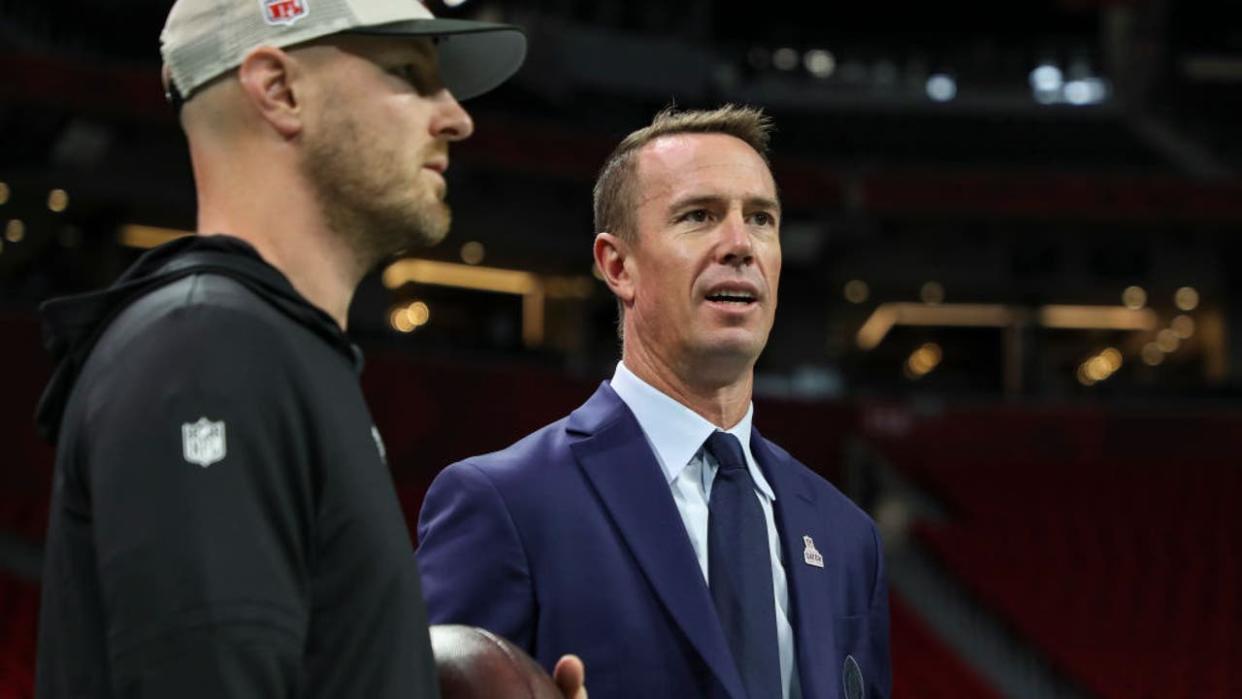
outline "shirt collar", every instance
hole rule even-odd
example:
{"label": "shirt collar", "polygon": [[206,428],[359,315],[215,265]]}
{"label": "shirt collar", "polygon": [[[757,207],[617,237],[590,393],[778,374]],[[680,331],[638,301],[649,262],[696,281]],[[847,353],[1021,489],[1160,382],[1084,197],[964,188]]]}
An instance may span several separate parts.
{"label": "shirt collar", "polygon": [[[656,455],[667,481],[671,484],[696,455],[708,437],[718,428],[712,423],[679,402],[644,381],[627,368],[622,361],[618,363],[610,386],[633,413]],[[752,477],[757,487],[771,500],[775,500],[775,495],[751,453],[750,442],[754,407],[752,402],[743,417],[737,424],[725,431],[735,436],[742,445]]]}

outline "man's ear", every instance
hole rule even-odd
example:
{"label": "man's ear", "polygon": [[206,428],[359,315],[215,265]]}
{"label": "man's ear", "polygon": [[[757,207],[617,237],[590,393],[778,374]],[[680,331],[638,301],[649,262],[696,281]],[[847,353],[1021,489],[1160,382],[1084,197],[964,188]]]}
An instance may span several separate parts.
{"label": "man's ear", "polygon": [[611,233],[601,231],[595,238],[593,249],[595,264],[607,285],[623,304],[629,305],[635,296],[633,271],[630,263],[630,246],[626,241]]}
{"label": "man's ear", "polygon": [[302,128],[302,114],[301,105],[295,86],[303,74],[297,61],[281,49],[267,46],[260,46],[248,52],[237,70],[243,93],[256,112],[282,136],[289,139],[299,134]]}

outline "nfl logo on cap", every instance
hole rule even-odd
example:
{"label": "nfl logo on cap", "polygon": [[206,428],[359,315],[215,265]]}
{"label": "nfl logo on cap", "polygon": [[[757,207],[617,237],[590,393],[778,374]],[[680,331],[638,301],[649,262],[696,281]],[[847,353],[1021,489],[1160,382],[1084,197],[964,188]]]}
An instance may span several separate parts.
{"label": "nfl logo on cap", "polygon": [[263,7],[265,21],[271,25],[291,25],[299,19],[308,13],[307,0],[260,0]]}

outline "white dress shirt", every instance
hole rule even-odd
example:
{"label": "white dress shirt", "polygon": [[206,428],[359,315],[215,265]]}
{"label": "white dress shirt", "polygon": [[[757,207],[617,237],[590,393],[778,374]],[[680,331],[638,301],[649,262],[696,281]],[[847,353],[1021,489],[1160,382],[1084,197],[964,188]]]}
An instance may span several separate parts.
{"label": "white dress shirt", "polygon": [[[715,459],[702,448],[705,441],[717,428],[714,424],[642,380],[619,362],[611,382],[612,388],[635,416],[669,483],[673,497],[705,578],[710,585],[708,561],[708,505],[711,487],[718,469]],[[738,424],[725,431],[735,436],[741,443],[767,527],[772,570],[777,636],[784,699],[800,699],[801,693],[796,669],[793,634],[790,621],[788,586],[773,511],[775,495],[751,453],[750,443],[753,403]]]}

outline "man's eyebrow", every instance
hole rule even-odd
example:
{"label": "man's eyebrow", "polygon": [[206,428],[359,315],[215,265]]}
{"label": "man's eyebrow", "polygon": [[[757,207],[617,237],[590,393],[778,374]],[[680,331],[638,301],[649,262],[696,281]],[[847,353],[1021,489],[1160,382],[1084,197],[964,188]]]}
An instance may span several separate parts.
{"label": "man's eyebrow", "polygon": [[[708,195],[690,195],[684,198],[673,201],[669,206],[669,210],[678,210],[693,206],[699,206],[718,205],[728,198],[721,195],[706,194]],[[744,202],[745,209],[759,209],[781,211],[781,206],[778,200],[760,196],[758,197],[747,197]]]}
{"label": "man's eyebrow", "polygon": [[773,199],[766,197],[751,197],[746,199],[746,207],[752,209],[763,209],[781,211],[781,205],[779,200]]}
{"label": "man's eyebrow", "polygon": [[726,198],[718,195],[690,195],[683,198],[671,202],[669,208],[673,210],[681,209],[692,206],[703,206],[719,204]]}

